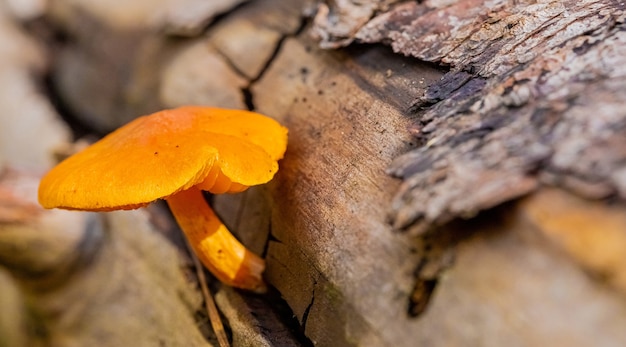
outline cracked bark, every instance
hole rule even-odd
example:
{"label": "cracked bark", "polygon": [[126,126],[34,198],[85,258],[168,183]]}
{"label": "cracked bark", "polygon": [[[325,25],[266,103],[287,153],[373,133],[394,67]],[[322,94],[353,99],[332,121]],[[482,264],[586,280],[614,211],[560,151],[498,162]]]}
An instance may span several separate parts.
{"label": "cracked bark", "polygon": [[[245,3],[202,29],[207,36],[172,40],[159,34],[113,30],[101,33],[117,54],[94,57],[93,45],[84,52],[87,62],[107,68],[94,78],[68,78],[81,88],[59,92],[74,101],[102,81],[112,82],[116,104],[94,87],[92,96],[104,105],[91,112],[104,114],[111,127],[123,121],[110,115],[137,115],[156,104],[176,104],[183,101],[228,106],[225,100],[213,97],[225,90],[240,108],[249,108],[276,117],[290,129],[290,144],[275,181],[238,195],[215,197],[215,209],[248,247],[267,258],[267,281],[279,291],[291,311],[276,311],[271,296],[256,301],[237,291],[217,291],[219,303],[234,330],[234,341],[245,346],[245,335],[262,345],[366,346],[556,344],[571,346],[625,344],[626,309],[621,296],[624,288],[623,249],[605,246],[620,243],[624,185],[623,124],[623,12],[615,1],[560,2],[500,1],[329,1],[309,23],[304,16],[313,2],[268,0]],[[563,232],[563,210],[554,210],[559,195],[534,195],[520,204],[511,203],[469,222],[449,221],[457,217],[467,217],[538,189],[548,183],[596,197],[613,196],[617,207],[609,214],[575,206],[587,229]],[[310,40],[308,23],[326,48],[362,43],[333,51],[318,50],[319,42]],[[177,101],[167,100],[157,91],[167,87],[179,92]],[[86,30],[66,44],[86,43],[94,29]],[[164,76],[168,67],[177,62],[177,84]],[[586,240],[602,251],[586,253],[579,240]],[[588,237],[592,234],[605,235],[610,227],[613,242]],[[609,221],[596,229],[589,226],[594,217]],[[131,76],[127,84],[108,76]],[[591,136],[579,136],[586,127],[595,129]],[[585,5],[597,15],[584,16]],[[77,17],[93,25],[91,16]]]}
{"label": "cracked bark", "polygon": [[[412,127],[414,133],[426,146],[413,150],[394,161],[388,172],[405,180],[393,202],[390,212],[396,228],[422,232],[432,225],[440,225],[460,216],[470,216],[508,200],[527,194],[542,184],[557,185],[589,198],[626,197],[621,174],[626,157],[622,133],[626,119],[626,113],[617,109],[624,103],[621,82],[625,73],[623,60],[625,16],[622,3],[612,0],[576,2],[493,1],[487,3],[469,0],[406,2],[385,11],[364,24],[359,24],[350,39],[370,43],[382,42],[391,46],[396,52],[428,61],[448,64],[452,70],[440,81],[429,87],[425,94],[417,99],[413,107],[426,109]],[[591,124],[587,116],[595,108],[604,110]],[[344,44],[340,39],[334,45]]]}

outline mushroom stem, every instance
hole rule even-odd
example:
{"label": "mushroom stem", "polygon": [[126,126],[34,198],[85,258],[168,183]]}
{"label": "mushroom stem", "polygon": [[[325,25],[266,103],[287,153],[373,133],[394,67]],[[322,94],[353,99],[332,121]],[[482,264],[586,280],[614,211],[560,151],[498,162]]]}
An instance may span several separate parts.
{"label": "mushroom stem", "polygon": [[267,288],[261,276],[265,266],[264,260],[250,251],[237,240],[215,214],[204,198],[201,190],[194,188],[176,193],[166,199],[175,218],[188,239],[198,257],[211,273],[224,283],[234,287],[260,292]]}

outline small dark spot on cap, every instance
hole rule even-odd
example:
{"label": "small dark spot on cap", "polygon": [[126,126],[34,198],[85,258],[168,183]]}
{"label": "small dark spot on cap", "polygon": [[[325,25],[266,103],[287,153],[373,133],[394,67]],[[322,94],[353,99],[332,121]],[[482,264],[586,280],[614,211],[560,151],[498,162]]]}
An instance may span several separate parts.
{"label": "small dark spot on cap", "polygon": [[158,152],[154,152],[154,155],[158,155]]}

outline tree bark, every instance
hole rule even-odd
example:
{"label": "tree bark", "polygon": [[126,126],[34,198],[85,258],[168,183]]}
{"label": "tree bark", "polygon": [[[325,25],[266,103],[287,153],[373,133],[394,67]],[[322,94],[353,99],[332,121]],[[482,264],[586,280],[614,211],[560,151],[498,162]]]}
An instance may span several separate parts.
{"label": "tree bark", "polygon": [[[310,1],[259,0],[255,1],[225,1],[214,11],[186,13],[195,7],[170,8],[163,17],[163,5],[137,6],[119,18],[88,1],[56,2],[46,15],[51,27],[66,30],[69,39],[55,43],[60,53],[54,57],[50,86],[66,115],[100,134],[156,107],[172,107],[187,103],[250,109],[276,118],[289,129],[289,147],[274,181],[237,195],[212,197],[215,210],[244,244],[267,260],[266,280],[273,287],[267,296],[254,296],[213,284],[235,346],[256,345],[381,346],[626,345],[625,254],[626,145],[624,9],[620,2],[607,0],[561,1]],[[146,344],[163,340],[168,345],[204,345],[186,305],[176,293],[188,290],[178,269],[158,267],[160,258],[141,245],[146,239],[157,250],[169,250],[166,240],[146,232],[136,233],[139,241],[124,237],[131,226],[111,222],[110,240],[102,250],[121,273],[132,276],[122,264],[138,267],[144,276],[112,283],[106,275],[89,277],[102,286],[106,302],[88,295],[73,304],[90,309],[86,328],[78,332],[43,319],[57,333],[91,345],[103,326],[97,316],[121,304],[131,318],[159,305],[154,317],[158,324],[116,325],[115,335],[121,342],[125,332],[146,329]],[[0,193],[0,231],[9,217],[23,222],[29,207]],[[7,256],[0,261],[9,270],[0,280],[9,283],[6,297],[20,297],[22,289],[14,284],[14,265]],[[168,298],[135,300],[128,292],[143,292],[152,287]],[[108,272],[102,262],[86,262],[84,274]],[[172,314],[180,333],[162,338]],[[0,314],[0,335],[17,327]],[[60,287],[75,291],[73,276],[59,279]],[[163,274],[177,279],[171,287],[161,280]],[[34,304],[45,313],[49,306],[40,300]],[[157,24],[141,21],[160,14]]]}

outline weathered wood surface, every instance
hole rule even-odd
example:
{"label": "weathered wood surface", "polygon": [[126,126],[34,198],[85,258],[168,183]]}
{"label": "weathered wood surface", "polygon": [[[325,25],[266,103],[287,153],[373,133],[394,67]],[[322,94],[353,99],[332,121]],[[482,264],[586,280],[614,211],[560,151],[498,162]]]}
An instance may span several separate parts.
{"label": "weathered wood surface", "polygon": [[[554,171],[547,158],[559,158],[557,150],[570,151],[568,139],[595,143],[584,148],[602,151],[606,156],[579,154],[587,159],[606,163],[608,176],[618,169],[624,147],[620,123],[624,116],[618,112],[622,94],[608,93],[588,98],[573,81],[576,76],[559,64],[553,67],[553,75],[529,77],[543,70],[536,66],[516,65],[516,72],[527,66],[528,70],[514,78],[556,85],[514,104],[491,94],[504,93],[509,97],[518,92],[512,77],[501,71],[487,76],[455,69],[423,92],[405,87],[425,76],[398,67],[419,64],[393,57],[364,59],[363,51],[375,56],[379,48],[355,48],[343,59],[308,46],[305,36],[295,42],[287,41],[275,62],[253,90],[256,108],[284,120],[291,130],[291,145],[274,186],[273,200],[276,206],[271,223],[272,235],[267,253],[269,280],[281,291],[313,341],[321,345],[367,345],[463,344],[500,345],[506,342],[522,345],[549,343],[583,345],[596,342],[609,345],[626,338],[616,324],[605,325],[605,319],[624,322],[624,299],[605,294],[602,284],[579,275],[547,240],[533,236],[533,227],[514,217],[480,227],[493,232],[466,241],[457,253],[453,246],[464,239],[471,227],[452,228],[415,240],[394,234],[393,229],[410,227],[417,232],[459,216],[466,217],[537,189]],[[395,184],[382,174],[389,160],[406,149],[412,140],[419,147],[391,164],[391,172],[406,179],[391,209],[385,204]],[[607,96],[612,106],[602,118],[593,120],[599,132],[588,132],[587,106],[603,102]],[[567,308],[585,297],[604,313],[600,317],[588,310],[577,319],[571,318]],[[620,185],[606,176],[588,179],[610,188],[594,198],[614,194]],[[428,309],[417,319],[409,318],[407,292],[413,287],[413,312],[420,314],[430,300]],[[562,104],[572,95],[556,93],[570,88],[582,99],[570,109]],[[601,74],[589,80],[591,84],[621,85]],[[559,305],[546,305],[557,298],[546,294],[562,285],[573,289],[559,292]],[[536,64],[545,65],[555,53],[539,51]],[[370,62],[386,62],[376,66],[372,78],[352,71],[366,71]],[[549,45],[570,52],[578,44],[561,45],[570,36]],[[621,272],[616,262],[593,273]],[[593,134],[607,135],[616,146],[607,146]],[[423,113],[408,111],[416,106],[425,107],[443,100]],[[533,324],[546,325],[547,329],[535,329],[524,317],[536,317]],[[327,71],[339,60],[342,74]],[[395,91],[389,77],[404,80]],[[472,253],[479,248],[484,256],[465,256],[464,249]],[[563,180],[572,175],[564,170],[555,174]],[[585,185],[564,185],[580,193]],[[403,128],[417,136],[402,139]],[[418,275],[412,284],[406,281],[411,271]],[[385,214],[391,210],[394,226],[389,225]],[[562,321],[568,324],[554,327],[549,321]],[[601,59],[582,59],[605,66]],[[436,25],[424,25],[424,30],[438,30]],[[519,254],[505,261],[503,254]],[[541,310],[551,312],[539,320]],[[429,297],[436,283],[435,297]],[[508,81],[510,90],[501,86]]]}
{"label": "weathered wood surface", "polygon": [[[223,56],[205,56],[216,51],[204,40],[194,40],[206,44],[204,53],[192,39],[172,39],[147,29],[153,22],[145,20],[163,12],[163,7],[152,2],[134,2],[131,7],[109,8],[106,4],[79,1],[56,1],[49,7],[31,8],[25,3],[0,4],[0,36],[3,58],[0,62],[0,97],[3,109],[0,126],[0,346],[198,346],[217,345],[203,311],[195,278],[189,274],[189,261],[161,234],[181,236],[164,208],[151,209],[150,220],[144,210],[100,215],[63,211],[43,211],[36,203],[38,176],[54,163],[59,152],[74,152],[74,146],[67,143],[69,132],[56,111],[65,113],[77,134],[100,133],[119,125],[140,112],[168,102],[158,92],[163,85],[179,83],[164,77],[174,61],[196,55],[183,78],[200,80],[207,75],[194,76],[194,72],[215,68],[211,63],[227,61]],[[285,323],[290,316],[274,314],[274,308],[261,298],[252,304],[232,290],[220,296],[220,305],[228,318],[228,324],[239,329],[233,336],[236,344],[301,345]],[[175,12],[193,11],[190,15],[207,23],[214,14],[199,14],[196,9],[180,2],[171,2]],[[258,59],[270,59],[280,32],[264,42],[270,49]],[[43,74],[52,68],[50,90],[43,89]],[[210,5],[225,9],[237,2],[225,0],[219,6],[215,0]],[[199,96],[206,84],[191,83]],[[48,51],[33,33],[39,36],[55,49]],[[293,21],[283,21],[277,28],[288,28]],[[241,105],[245,104],[240,90],[236,89]],[[300,26],[300,18],[296,15],[294,31]],[[29,21],[18,26],[17,17]],[[174,102],[182,102],[179,95],[173,95]],[[210,97],[203,103],[216,104]],[[62,40],[56,42],[55,29]],[[20,167],[20,172],[5,167]],[[63,85],[61,79],[72,83]]]}
{"label": "weathered wood surface", "polygon": [[[414,124],[412,131],[425,145],[400,157],[391,165],[390,172],[405,181],[393,202],[392,211],[395,228],[411,228],[418,232],[433,224],[444,223],[457,216],[470,215],[535,189],[539,183],[562,186],[586,197],[601,198],[616,195],[625,200],[626,122],[624,84],[626,72],[625,17],[623,5],[618,1],[492,1],[442,1],[406,2],[380,13],[366,23],[351,20],[352,34],[349,38],[337,37],[330,15],[324,17],[318,14],[315,32],[324,38],[324,46],[337,46],[356,40],[369,43],[385,42],[397,52],[423,60],[450,65],[451,71],[417,100],[414,106],[428,109]],[[339,2],[333,12],[342,13],[343,7]]]}
{"label": "weathered wood surface", "polygon": [[287,157],[281,162],[281,173],[272,183],[274,205],[271,223],[271,237],[267,253],[269,281],[282,293],[312,340],[321,345],[342,345],[350,342],[365,345],[403,345],[410,323],[406,311],[413,280],[411,275],[418,260],[412,251],[413,243],[405,236],[394,234],[386,218],[386,201],[390,201],[397,183],[383,171],[394,157],[411,147],[411,138],[405,130],[409,122],[401,110],[421,88],[440,77],[437,71],[392,55],[381,48],[350,53],[322,53],[304,38],[287,40],[275,62],[252,90],[258,110],[275,116],[291,130]]}
{"label": "weathered wood surface", "polygon": [[[253,109],[280,119],[290,130],[290,144],[275,181],[238,195],[214,197],[213,203],[226,222],[251,249],[268,259],[266,278],[285,302],[276,301],[276,295],[253,297],[216,286],[217,300],[236,345],[403,346],[493,346],[512,345],[617,346],[626,344],[624,178],[624,73],[623,11],[618,2],[434,1],[332,1],[327,4],[304,1],[257,0],[231,8],[237,1],[223,1],[232,10],[208,26],[216,12],[186,11],[174,2],[153,6],[137,5],[123,15],[89,1],[55,1],[46,16],[47,23],[34,23],[59,29],[67,38],[55,46],[50,85],[62,110],[99,134],[153,108],[190,103]],[[147,248],[140,258],[120,256],[125,265],[147,273],[160,272]],[[129,301],[128,293],[109,298],[108,305],[95,305],[90,312],[106,312],[113,304]],[[167,298],[161,308],[164,316],[180,309],[180,298]],[[3,275],[9,299],[21,293],[14,280]],[[195,324],[183,324],[176,330],[191,338],[199,337]],[[190,20],[163,21],[164,7]],[[155,323],[141,326],[157,336],[167,330]],[[0,314],[0,334],[15,326]],[[129,226],[118,225],[111,235],[132,231]],[[163,247],[163,239],[136,233]],[[490,210],[469,221],[453,219],[473,217],[481,210]],[[493,207],[527,194],[521,201]],[[92,338],[86,329],[80,339]],[[52,151],[49,144],[37,150]]]}
{"label": "weathered wood surface", "polygon": [[[412,106],[416,116],[409,128],[421,146],[394,160],[388,171],[404,180],[389,209],[394,228],[420,233],[459,217],[472,217],[478,212],[537,189],[541,184],[558,185],[589,198],[625,197],[623,187],[626,112],[624,108],[624,76],[623,7],[616,1],[566,2],[508,2],[444,1],[407,2],[397,5],[378,2],[345,2],[321,5],[312,30],[324,48],[340,47],[354,41],[389,44],[396,52],[424,60],[449,65],[451,69],[442,80],[429,86],[423,95],[416,94]],[[513,300],[486,287],[464,283],[463,291],[474,294],[473,305],[490,307],[494,311],[481,313],[479,308],[462,309],[465,301],[453,301],[456,297],[468,298],[452,288],[462,256],[442,279],[442,270],[451,265],[449,251],[434,251],[435,262],[423,261],[417,270],[413,307],[419,312],[429,298],[433,283],[438,281],[439,295],[419,322],[408,322],[396,331],[403,318],[377,331],[385,342],[400,345],[416,339],[428,344],[466,343],[482,336],[480,344],[497,345],[502,343],[539,344],[551,334],[555,341],[580,344],[593,343],[598,336],[612,336],[623,342],[624,337],[615,326],[611,328],[597,319],[592,326],[612,331],[603,333],[581,327],[570,331],[564,327],[546,331],[525,329],[522,321],[504,319],[506,310],[494,308],[493,303]],[[609,285],[623,292],[620,284],[624,259],[618,255],[626,246],[623,242],[624,226],[587,228],[573,221],[582,217],[580,209],[565,213],[563,230],[577,236],[555,241],[596,276],[608,275]],[[526,307],[507,307],[521,315],[536,315],[532,312],[551,300],[537,292],[571,280],[555,262],[544,266],[559,274],[553,283],[541,282],[542,275],[532,274],[532,265],[521,259],[510,263],[508,276],[503,272],[489,279],[486,285],[507,281],[509,286],[523,283],[525,278],[537,286],[526,300]],[[603,302],[601,290],[591,287],[588,292],[564,291],[561,300],[575,304],[578,294],[592,302]],[[332,258],[334,247],[297,247],[316,259]],[[434,239],[434,249],[453,244],[464,237],[440,232]],[[611,252],[603,241],[579,245],[592,232],[599,232],[598,240],[615,240],[618,251]],[[511,324],[491,331],[483,320],[492,315]],[[580,324],[557,307],[548,310],[573,326]],[[497,274],[499,268],[482,257],[475,265]],[[528,227],[494,223],[488,228],[507,228],[528,234]],[[623,304],[617,313],[605,305],[607,319],[623,320]],[[548,198],[542,205],[548,215],[559,201]],[[379,317],[381,312],[370,305],[362,314],[367,317]],[[483,279],[480,268],[466,269],[464,275],[474,274],[478,283]],[[617,208],[618,221],[623,218],[624,205],[620,201]],[[454,318],[468,315],[478,319],[470,323]],[[600,256],[592,249],[597,247],[612,255]],[[353,337],[346,328],[342,334],[348,343]],[[455,307],[438,306],[443,302],[457,302]],[[521,242],[517,251],[534,246]],[[366,337],[357,344],[366,344],[373,340]],[[472,240],[474,247],[481,248],[481,242]],[[494,238],[508,237],[500,231]],[[610,337],[600,343],[612,344]],[[494,246],[492,253],[504,249]],[[356,283],[357,289],[368,284]]]}

